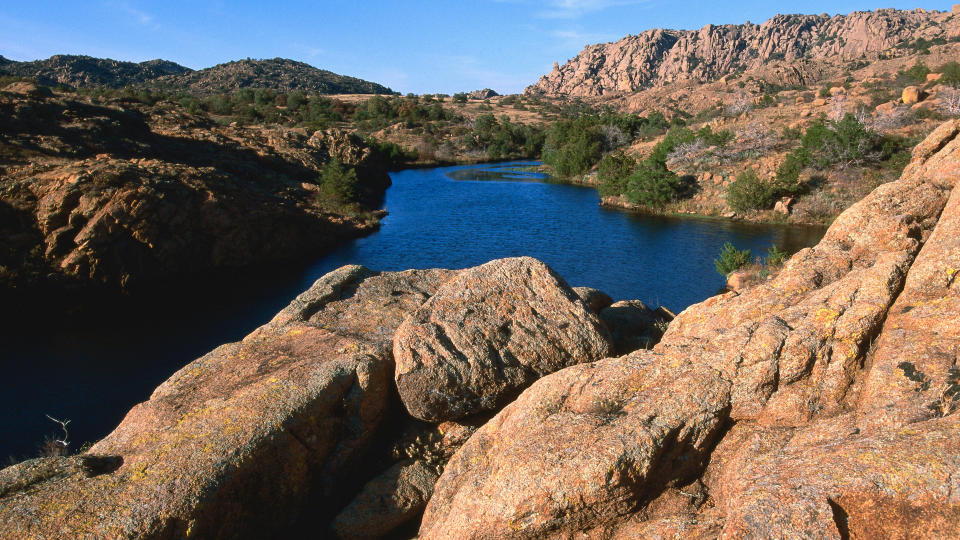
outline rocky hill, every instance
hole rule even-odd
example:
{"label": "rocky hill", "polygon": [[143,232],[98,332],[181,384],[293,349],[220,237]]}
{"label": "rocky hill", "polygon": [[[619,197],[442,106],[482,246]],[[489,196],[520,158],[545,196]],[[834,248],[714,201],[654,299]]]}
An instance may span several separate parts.
{"label": "rocky hill", "polygon": [[376,227],[376,220],[353,209],[332,208],[320,197],[322,169],[333,158],[358,170],[360,202],[375,208],[389,183],[385,158],[357,137],[336,129],[310,133],[301,128],[220,126],[207,117],[190,114],[177,104],[166,100],[151,104],[120,98],[93,101],[70,93],[59,94],[21,81],[0,89],[0,285],[5,293],[31,285],[59,282],[124,287],[136,282],[307,256]]}
{"label": "rocky hill", "polygon": [[181,369],[132,410],[112,433],[81,455],[32,459],[0,471],[0,537],[253,538],[287,536],[376,538],[388,535],[427,538],[960,538],[960,366],[960,189],[960,121],[952,119],[917,146],[902,178],[882,185],[839,217],[818,245],[795,254],[777,275],[756,286],[711,298],[678,314],[654,348],[616,345],[630,319],[661,330],[668,319],[636,302],[611,303],[599,290],[573,290],[544,264],[529,258],[497,260],[472,269],[377,272],[358,266],[346,266],[323,277],[262,327],[240,342],[224,345]]}
{"label": "rocky hill", "polygon": [[138,63],[74,55],[55,55],[47,59],[25,62],[19,62],[0,57],[0,75],[6,75],[33,79],[40,84],[52,86],[64,85],[71,87],[95,87],[102,86],[116,88],[127,86],[142,86],[160,77],[188,73],[191,69],[169,61],[157,59]]}
{"label": "rocky hill", "polygon": [[772,83],[784,85],[807,85],[835,75],[851,62],[867,62],[923,49],[930,44],[942,44],[960,39],[960,20],[955,13],[922,10],[904,11],[885,9],[872,12],[857,12],[846,15],[778,15],[762,24],[708,25],[696,31],[654,29],[610,43],[591,45],[563,65],[555,64],[553,71],[528,88],[526,93],[551,95],[596,96],[630,92],[686,80],[705,82],[740,72],[756,72]]}
{"label": "rocky hill", "polygon": [[230,62],[201,70],[155,79],[149,86],[161,89],[184,90],[199,94],[228,93],[241,88],[268,88],[287,92],[296,90],[308,93],[333,94],[394,94],[392,90],[379,84],[318,69],[305,63],[279,58],[261,60],[248,59]]}
{"label": "rocky hill", "polygon": [[28,62],[18,62],[0,57],[0,75],[30,78],[44,85],[65,85],[71,87],[101,87],[118,88],[130,86],[172,91],[186,91],[199,94],[228,93],[241,88],[268,88],[287,92],[297,90],[309,93],[334,94],[393,94],[392,90],[379,84],[322,70],[301,62],[280,58],[260,60],[249,59],[231,62],[196,71],[169,61],[155,60],[138,63],[117,61],[86,56],[56,55],[48,59]]}

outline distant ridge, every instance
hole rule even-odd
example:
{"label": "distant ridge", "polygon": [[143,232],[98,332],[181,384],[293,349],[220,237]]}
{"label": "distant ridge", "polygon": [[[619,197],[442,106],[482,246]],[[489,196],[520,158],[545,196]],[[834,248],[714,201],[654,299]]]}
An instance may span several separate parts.
{"label": "distant ridge", "polygon": [[89,87],[104,86],[114,88],[143,85],[160,77],[191,72],[190,68],[169,61],[157,59],[138,63],[78,55],[54,55],[47,59],[24,62],[13,61],[0,56],[0,74],[14,76],[29,77],[44,85],[64,85],[74,87]]}
{"label": "distant ridge", "polygon": [[267,88],[283,91],[298,91],[327,94],[347,93],[370,94],[393,94],[393,90],[380,84],[319,69],[302,62],[279,58],[260,60],[247,59],[225,63],[201,70],[194,70],[170,61],[158,59],[138,63],[76,55],[55,55],[47,59],[24,62],[13,61],[0,56],[0,75],[27,77],[46,85],[64,85],[72,87],[102,87],[117,88],[131,86],[172,91],[188,91],[208,94],[229,92],[242,88]]}
{"label": "distant ridge", "polygon": [[199,93],[219,93],[228,92],[241,88],[267,88],[286,91],[297,90],[305,92],[328,94],[394,94],[391,89],[380,84],[319,69],[305,63],[281,58],[259,60],[248,59],[229,62],[201,70],[158,78],[152,84],[159,88],[183,89]]}
{"label": "distant ridge", "polygon": [[563,65],[555,64],[553,70],[525,90],[529,94],[566,95],[589,97],[632,92],[686,80],[709,82],[729,74],[751,72],[778,84],[810,84],[851,62],[876,60],[922,50],[925,46],[960,40],[960,17],[957,12],[881,9],[876,11],[856,12],[846,15],[777,15],[759,25],[748,22],[744,24],[708,25],[698,30],[651,29],[610,43],[589,45]]}

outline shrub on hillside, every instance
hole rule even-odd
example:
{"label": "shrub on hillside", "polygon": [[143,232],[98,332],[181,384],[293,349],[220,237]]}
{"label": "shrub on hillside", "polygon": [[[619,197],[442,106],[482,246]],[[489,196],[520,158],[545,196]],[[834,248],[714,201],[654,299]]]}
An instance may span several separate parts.
{"label": "shrub on hillside", "polygon": [[726,198],[728,204],[734,211],[743,212],[752,210],[769,208],[775,200],[775,189],[771,184],[760,179],[752,169],[747,169],[739,174],[733,182],[728,186]]}
{"label": "shrub on hillside", "polygon": [[826,121],[821,120],[814,123],[808,128],[801,141],[802,147],[808,151],[814,163],[821,168],[831,165],[838,164],[845,166],[856,164],[878,157],[877,151],[881,142],[881,138],[871,131],[852,114],[847,113],[842,119]]}
{"label": "shrub on hillside", "polygon": [[488,159],[501,159],[511,157],[535,157],[540,154],[544,143],[544,134],[539,128],[511,122],[507,115],[503,115],[499,120],[492,114],[484,114],[476,117],[472,134],[468,136],[469,141],[468,146],[475,149],[486,151]]}
{"label": "shrub on hillside", "polygon": [[898,72],[898,80],[901,84],[912,83],[922,83],[926,82],[926,77],[931,71],[929,67],[924,63],[918,60],[914,65],[907,69]]}
{"label": "shrub on hillside", "polygon": [[697,135],[686,127],[673,127],[662,140],[655,145],[648,156],[640,162],[627,182],[625,195],[631,203],[655,207],[660,207],[682,196],[686,188],[686,183],[677,175],[667,168],[666,162],[670,154],[680,145],[696,141]]}
{"label": "shrub on hillside", "polygon": [[543,159],[554,171],[557,175],[565,177],[583,174],[599,161],[602,155],[603,145],[603,137],[595,117],[582,116],[578,118],[560,121],[553,125],[547,133],[543,150]]}
{"label": "shrub on hillside", "polygon": [[598,190],[601,196],[616,196],[624,193],[627,189],[628,180],[630,176],[637,167],[637,162],[633,157],[621,152],[608,154],[601,159],[598,169]]}
{"label": "shrub on hillside", "polygon": [[335,159],[325,164],[321,172],[319,198],[322,205],[327,208],[340,208],[354,204],[358,199],[358,178],[355,169],[345,166]]}
{"label": "shrub on hillside", "polygon": [[628,178],[626,196],[631,203],[654,207],[661,207],[677,198],[683,191],[683,184],[679,176],[667,169],[665,165],[654,163],[644,160],[639,165],[632,175]]}
{"label": "shrub on hillside", "polygon": [[885,138],[872,130],[854,115],[849,113],[839,120],[829,120],[821,118],[808,127],[801,139],[801,146],[789,154],[777,170],[775,188],[780,194],[795,194],[800,188],[798,184],[800,172],[809,165],[821,168],[836,165],[843,167],[862,164],[869,161],[880,161],[888,159],[900,150],[893,139]]}
{"label": "shrub on hillside", "polygon": [[942,75],[939,81],[941,84],[950,85],[955,85],[960,84],[960,64],[956,61],[951,61],[940,66],[939,71]]}

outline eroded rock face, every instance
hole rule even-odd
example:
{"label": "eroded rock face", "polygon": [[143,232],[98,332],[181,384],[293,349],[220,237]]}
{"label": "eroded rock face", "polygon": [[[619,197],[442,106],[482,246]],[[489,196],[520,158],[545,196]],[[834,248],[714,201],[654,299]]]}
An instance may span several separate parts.
{"label": "eroded rock face", "polygon": [[542,263],[530,257],[498,260],[464,271],[440,288],[437,293],[400,326],[395,336],[396,384],[405,407],[412,416],[427,421],[439,422],[497,409],[538,378],[573,364],[592,361],[607,356],[611,349],[607,331],[559,276]]}
{"label": "eroded rock face", "polygon": [[424,515],[420,533],[422,538],[536,538],[559,532],[570,532],[612,521],[633,511],[673,483],[697,475],[710,448],[724,424],[729,409],[730,385],[713,369],[692,366],[680,367],[649,351],[639,351],[625,357],[571,367],[542,378],[473,435],[447,465]]}
{"label": "eroded rock face", "polygon": [[956,476],[960,463],[960,416],[953,416],[916,424],[907,429],[892,429],[870,435],[860,433],[851,417],[815,426],[795,435],[789,444],[750,459],[744,469],[729,472],[723,508],[727,513],[722,538],[791,537],[796,538],[956,538],[960,533],[960,499],[956,494],[960,484]]}
{"label": "eroded rock face", "polygon": [[553,71],[526,89],[527,93],[596,96],[630,92],[683,80],[711,81],[741,68],[749,70],[764,69],[781,84],[808,84],[819,77],[823,64],[846,62],[859,57],[877,58],[902,43],[913,41],[920,36],[949,38],[960,34],[960,25],[945,12],[901,11],[890,9],[833,16],[821,15],[778,15],[760,24],[708,25],[698,30],[685,31],[653,29],[609,43],[590,45],[563,65],[555,65]]}
{"label": "eroded rock face", "polygon": [[0,536],[14,538],[38,536],[179,538],[186,535],[201,537],[264,537],[299,530],[307,522],[312,531],[325,514],[330,518],[357,479],[373,473],[364,469],[363,458],[387,415],[400,406],[392,398],[392,334],[398,325],[452,275],[442,270],[377,274],[360,267],[346,267],[325,276],[271,322],[237,343],[225,345],[189,364],[156,389],[150,400],[133,408],[117,429],[90,449],[89,454],[122,461],[110,472],[89,476],[82,467],[59,465],[4,471],[4,493],[0,499]]}

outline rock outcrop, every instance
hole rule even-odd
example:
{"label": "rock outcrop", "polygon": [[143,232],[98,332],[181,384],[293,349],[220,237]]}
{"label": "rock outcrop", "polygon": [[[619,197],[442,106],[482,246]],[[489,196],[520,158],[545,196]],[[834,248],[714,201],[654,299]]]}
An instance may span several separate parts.
{"label": "rock outcrop", "polygon": [[[744,290],[715,297],[681,312],[654,350],[566,369],[540,380],[477,432],[452,459],[437,484],[420,529],[422,538],[544,537],[586,531],[588,537],[818,537],[956,537],[960,532],[958,488],[960,383],[956,273],[960,265],[960,191],[955,190],[960,173],[960,122],[951,120],[918,146],[900,181],[884,185],[839,217],[818,246],[797,253],[774,279]],[[657,476],[650,464],[680,445],[684,459]],[[672,425],[667,411],[690,411],[694,417]],[[638,432],[631,407],[642,408],[647,422]],[[623,477],[639,480],[628,489],[616,491]],[[663,410],[655,409],[660,400],[676,400]],[[652,433],[668,433],[678,440],[659,439]],[[585,372],[614,372],[593,378]]]}
{"label": "rock outcrop", "polygon": [[837,64],[863,58],[882,58],[898,47],[913,42],[919,38],[948,40],[960,36],[960,23],[949,13],[923,10],[905,11],[885,9],[874,12],[855,12],[848,15],[778,15],[760,24],[708,25],[696,31],[653,29],[611,43],[591,45],[563,65],[555,65],[553,70],[527,89],[527,93],[557,94],[577,96],[596,96],[633,91],[683,80],[710,81],[738,71],[764,70],[769,81],[778,84],[809,84],[819,79],[826,64]]}
{"label": "rock outcrop", "polygon": [[468,96],[471,99],[482,100],[491,98],[499,96],[500,94],[493,90],[488,88],[483,88],[485,89],[476,90],[469,93]]}
{"label": "rock outcrop", "polygon": [[69,96],[24,91],[26,83],[15,83],[0,93],[0,130],[5,134],[0,144],[0,238],[0,285],[18,287],[53,281],[126,287],[132,283],[306,256],[371,230],[377,221],[327,210],[317,196],[321,167],[333,158],[357,168],[360,194],[369,206],[377,205],[389,183],[384,156],[358,138],[336,129],[309,134],[302,129],[219,126],[207,118],[191,115],[169,102],[147,105],[121,101],[100,105]]}
{"label": "rock outcrop", "polygon": [[479,413],[497,410],[538,378],[575,363],[599,360],[612,351],[608,332],[562,279],[542,263],[528,257],[494,261],[463,272],[445,285],[398,328],[394,344],[397,388],[408,412],[416,418],[434,422],[452,420]]}
{"label": "rock outcrop", "polygon": [[631,512],[639,501],[655,499],[666,487],[697,475],[711,446],[724,425],[729,409],[729,385],[713,369],[689,366],[681,368],[642,351],[626,357],[571,367],[540,380],[473,435],[447,465],[426,511],[420,533],[423,538],[538,538],[553,534],[577,531]]}

